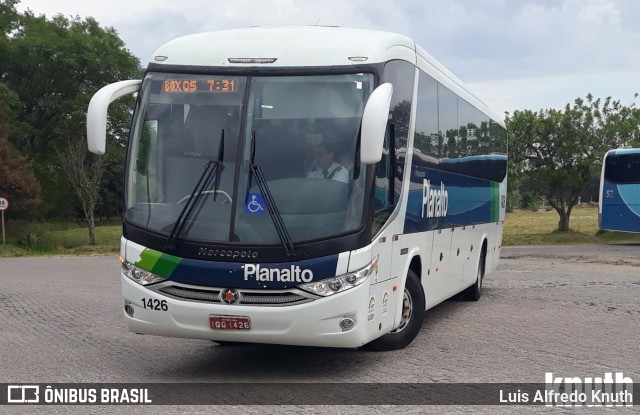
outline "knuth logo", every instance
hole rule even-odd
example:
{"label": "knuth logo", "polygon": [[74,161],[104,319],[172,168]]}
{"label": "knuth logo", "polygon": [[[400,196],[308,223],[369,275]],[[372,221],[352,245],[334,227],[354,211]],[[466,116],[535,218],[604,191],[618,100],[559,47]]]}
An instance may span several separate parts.
{"label": "knuth logo", "polygon": [[440,187],[436,189],[433,189],[429,180],[423,178],[423,187],[422,210],[422,218],[435,218],[444,217],[447,215],[448,205],[448,193],[443,182],[440,182]]}
{"label": "knuth logo", "polygon": [[612,372],[606,372],[603,377],[588,377],[584,378],[576,377],[556,377],[551,371],[545,374],[545,381],[546,389],[544,399],[546,406],[633,406],[633,380],[620,372],[615,373],[615,379]]}

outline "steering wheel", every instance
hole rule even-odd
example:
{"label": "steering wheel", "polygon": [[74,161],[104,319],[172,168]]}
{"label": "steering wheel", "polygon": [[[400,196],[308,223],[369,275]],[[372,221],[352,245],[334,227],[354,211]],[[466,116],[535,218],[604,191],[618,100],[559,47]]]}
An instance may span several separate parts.
{"label": "steering wheel", "polygon": [[[215,193],[221,194],[226,197],[218,204],[221,206],[226,204],[232,202],[232,199],[230,195],[226,192],[222,190],[206,190],[201,193],[204,194],[217,194]],[[177,204],[181,204],[188,200],[191,196],[191,194],[189,194],[181,198],[177,203]]]}

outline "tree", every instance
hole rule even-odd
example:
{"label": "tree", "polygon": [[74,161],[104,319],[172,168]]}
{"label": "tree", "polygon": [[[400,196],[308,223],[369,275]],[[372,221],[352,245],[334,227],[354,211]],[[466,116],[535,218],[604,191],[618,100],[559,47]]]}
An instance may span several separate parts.
{"label": "tree", "polygon": [[58,155],[64,169],[75,192],[81,203],[83,211],[89,227],[89,240],[92,245],[96,244],[95,233],[95,208],[98,202],[100,187],[100,183],[104,170],[104,157],[96,156],[88,153],[84,141],[74,140],[70,140],[65,148],[58,151]]}
{"label": "tree", "polygon": [[0,52],[6,52],[6,44],[8,36],[12,31],[15,27],[16,23],[18,20],[18,13],[16,9],[16,5],[20,2],[17,0],[0,0],[0,33],[3,37],[0,37]]}
{"label": "tree", "polygon": [[29,11],[20,16],[19,22],[10,39],[7,60],[4,65],[3,81],[20,96],[21,108],[19,120],[25,126],[23,134],[14,136],[14,143],[27,158],[32,159],[43,153],[52,153],[52,149],[68,138],[68,133],[82,137],[85,128],[84,119],[88,103],[93,93],[106,84],[140,75],[139,61],[128,51],[114,29],[110,28],[102,29],[94,19],[67,18],[59,14],[49,21],[45,16],[35,16]]}
{"label": "tree", "polygon": [[9,198],[12,202],[12,206],[22,210],[40,203],[40,197],[41,189],[39,183],[25,158],[16,153],[6,137],[6,135],[0,132],[0,165],[0,196]]}
{"label": "tree", "polygon": [[573,105],[567,104],[564,110],[551,109],[534,112],[529,110],[515,111],[511,117],[508,113],[506,121],[510,136],[510,157],[513,161],[512,170],[527,183],[529,189],[547,197],[549,203],[559,214],[558,231],[569,231],[570,216],[579,196],[589,184],[593,176],[599,173],[603,155],[607,150],[636,142],[640,139],[640,112],[633,103],[629,106],[624,106],[608,97],[604,101],[594,98],[590,93],[585,99],[577,98]]}
{"label": "tree", "polygon": [[40,203],[41,193],[40,185],[26,159],[17,153],[8,140],[7,133],[7,128],[11,105],[17,103],[17,98],[14,93],[7,88],[4,84],[0,83],[0,196],[7,197],[11,200],[13,206],[23,210],[29,207],[34,206]]}
{"label": "tree", "polygon": [[[43,194],[45,201],[36,212],[42,217],[68,217],[74,215],[76,203],[80,205],[89,223],[93,223],[95,216],[84,208],[97,206],[90,200],[88,204],[79,194],[77,201],[66,196],[78,188],[78,183],[70,183],[71,178],[77,178],[77,172],[85,172],[90,179],[103,178],[96,185],[96,189],[104,189],[106,179],[121,178],[124,165],[121,161],[126,151],[126,137],[131,115],[132,100],[121,100],[111,106],[109,129],[111,150],[99,164],[87,155],[81,157],[71,149],[80,148],[80,142],[86,149],[86,110],[91,96],[102,86],[118,80],[141,77],[140,63],[127,49],[113,28],[102,28],[93,18],[66,17],[58,15],[49,20],[44,16],[36,16],[30,11],[20,14],[15,13],[16,0],[7,0],[0,4],[0,29],[6,27],[0,46],[4,54],[0,64],[0,77],[17,95],[19,103],[11,128],[10,139],[16,149],[32,163],[38,177],[45,187]],[[121,194],[107,196],[111,200],[121,199]],[[109,192],[120,192],[121,187],[111,187]],[[88,164],[71,166],[70,162]],[[99,169],[91,173],[92,168]]]}

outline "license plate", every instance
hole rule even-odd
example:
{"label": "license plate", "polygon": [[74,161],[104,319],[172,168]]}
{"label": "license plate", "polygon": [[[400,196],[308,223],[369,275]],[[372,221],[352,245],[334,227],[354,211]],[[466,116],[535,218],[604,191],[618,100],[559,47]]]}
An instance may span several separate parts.
{"label": "license plate", "polygon": [[211,329],[216,330],[249,330],[251,325],[250,322],[250,318],[242,316],[243,317],[217,316],[210,316],[210,325]]}

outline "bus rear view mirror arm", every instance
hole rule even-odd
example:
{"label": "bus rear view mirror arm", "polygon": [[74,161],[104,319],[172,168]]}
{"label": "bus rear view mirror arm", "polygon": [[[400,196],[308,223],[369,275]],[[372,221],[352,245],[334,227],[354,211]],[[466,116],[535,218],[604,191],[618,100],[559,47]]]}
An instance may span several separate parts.
{"label": "bus rear view mirror arm", "polygon": [[373,164],[381,161],[384,140],[390,109],[390,104],[393,93],[393,87],[391,83],[384,83],[376,88],[368,99],[363,112],[361,134],[361,145],[360,158],[362,164]]}
{"label": "bus rear view mirror arm", "polygon": [[110,103],[121,97],[138,91],[141,80],[126,80],[107,85],[98,91],[92,98],[89,104],[87,112],[87,138],[89,151],[100,155],[105,153],[107,124],[107,111]]}

